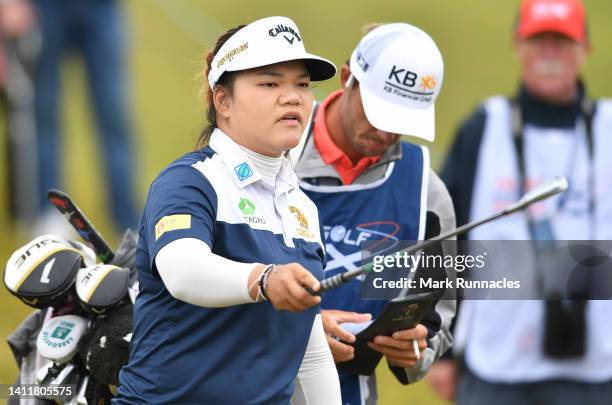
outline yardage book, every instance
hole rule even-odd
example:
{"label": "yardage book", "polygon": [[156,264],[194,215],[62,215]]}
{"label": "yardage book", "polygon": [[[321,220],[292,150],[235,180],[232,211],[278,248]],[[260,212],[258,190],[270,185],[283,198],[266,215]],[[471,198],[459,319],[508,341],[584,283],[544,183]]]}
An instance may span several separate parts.
{"label": "yardage book", "polygon": [[366,343],[372,341],[377,336],[391,336],[395,331],[412,328],[419,324],[430,306],[434,303],[438,296],[436,292],[425,292],[391,300],[385,306],[378,317],[373,321],[364,329],[356,335],[356,340],[352,345],[355,349],[355,355],[353,359],[346,362],[337,363],[337,368],[342,371],[350,374],[369,375],[373,374],[382,356],[382,354],[368,347]]}

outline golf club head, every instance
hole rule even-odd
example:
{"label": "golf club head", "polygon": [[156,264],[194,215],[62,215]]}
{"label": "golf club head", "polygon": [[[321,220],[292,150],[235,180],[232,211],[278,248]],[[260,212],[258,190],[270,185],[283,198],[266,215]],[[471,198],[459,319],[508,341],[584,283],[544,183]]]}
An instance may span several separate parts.
{"label": "golf club head", "polygon": [[33,240],[13,253],[6,265],[3,281],[8,291],[28,305],[36,308],[59,307],[65,300],[70,289],[74,283],[78,269],[82,267],[85,255],[63,238],[53,235],[44,235]]}
{"label": "golf club head", "polygon": [[78,271],[76,285],[77,295],[82,306],[89,312],[95,315],[99,315],[120,306],[127,296],[129,280],[129,270],[112,265],[100,264],[83,268]]}
{"label": "golf club head", "polygon": [[515,204],[510,207],[508,211],[510,213],[518,211],[523,209],[534,203],[544,200],[567,190],[568,186],[568,182],[566,178],[562,176],[559,176],[550,181],[543,184],[529,191]]}
{"label": "golf club head", "polygon": [[80,343],[79,348],[80,357],[83,361],[90,375],[98,382],[108,385],[119,385],[119,376],[121,368],[127,364],[129,359],[129,346],[133,329],[133,305],[124,305],[119,308],[93,319],[87,334]]}
{"label": "golf club head", "polygon": [[71,360],[78,351],[78,346],[81,339],[87,330],[88,324],[87,319],[76,315],[65,315],[52,318],[44,324],[37,338],[37,349],[41,356],[56,363],[61,365]]}
{"label": "golf club head", "polygon": [[47,197],[50,203],[58,209],[75,229],[83,239],[90,243],[103,262],[108,263],[112,261],[114,257],[114,253],[106,242],[99,233],[93,226],[91,222],[67,194],[59,190],[52,189],[47,192]]}

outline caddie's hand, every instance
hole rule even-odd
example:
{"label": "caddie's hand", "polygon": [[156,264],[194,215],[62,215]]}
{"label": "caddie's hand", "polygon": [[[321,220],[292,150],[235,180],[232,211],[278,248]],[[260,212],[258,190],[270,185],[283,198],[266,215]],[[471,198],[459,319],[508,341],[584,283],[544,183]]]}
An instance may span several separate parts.
{"label": "caddie's hand", "polygon": [[419,323],[416,327],[409,329],[402,330],[394,332],[392,336],[376,336],[373,342],[368,342],[369,347],[383,354],[391,365],[407,368],[412,367],[417,363],[416,353],[414,352],[412,340],[416,340],[418,344],[419,350],[421,352],[426,349],[427,345],[426,339],[427,335],[427,328]]}
{"label": "caddie's hand", "polygon": [[362,323],[371,320],[371,314],[363,313],[350,312],[338,310],[321,310],[322,321],[328,344],[332,353],[335,363],[351,360],[354,356],[354,347],[341,342],[338,339],[352,344],[356,339],[354,335],[342,328],[340,324],[347,322],[358,323]]}
{"label": "caddie's hand", "polygon": [[[320,288],[320,283],[311,273],[298,263],[290,263],[283,265],[276,265],[275,270],[271,271],[267,277],[267,286],[264,291],[272,305],[278,310],[283,310],[295,312],[302,311],[320,303],[321,297],[316,295],[312,295],[307,292],[306,287],[316,291]],[[249,281],[249,285],[253,286],[250,291],[251,297],[256,298],[258,286],[257,280],[267,265],[258,265],[252,272]]]}

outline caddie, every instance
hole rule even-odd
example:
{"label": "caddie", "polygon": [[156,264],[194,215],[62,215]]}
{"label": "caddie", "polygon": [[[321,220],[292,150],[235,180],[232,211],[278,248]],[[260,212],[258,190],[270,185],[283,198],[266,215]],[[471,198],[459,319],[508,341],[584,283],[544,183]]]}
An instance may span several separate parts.
{"label": "caddie", "polygon": [[[356,268],[361,257],[361,249],[368,241],[389,239],[415,241],[452,229],[455,225],[452,203],[445,186],[431,169],[427,147],[400,141],[401,135],[410,135],[430,142],[434,140],[434,103],[440,91],[443,78],[443,60],[440,52],[430,36],[418,28],[404,23],[380,25],[363,37],[351,55],[350,62],[342,66],[340,80],[341,88],[316,105],[301,144],[291,152],[301,187],[317,206],[324,235],[328,262],[325,271],[327,277]],[[392,337],[378,336],[370,347],[384,354],[392,371],[402,384],[416,382],[424,376],[432,362],[452,344],[449,326],[455,312],[455,302],[451,300],[438,300],[422,322],[414,328],[396,332]],[[377,316],[387,301],[380,300],[363,300],[360,294],[360,280],[354,280],[346,285],[326,293],[323,298],[321,311],[327,339],[336,363],[353,359],[353,347],[339,341],[354,342],[355,336],[342,328],[342,324],[365,322]],[[340,372],[343,404],[372,404],[378,402],[375,376],[350,375]],[[414,352],[413,339],[418,343],[418,353]]]}

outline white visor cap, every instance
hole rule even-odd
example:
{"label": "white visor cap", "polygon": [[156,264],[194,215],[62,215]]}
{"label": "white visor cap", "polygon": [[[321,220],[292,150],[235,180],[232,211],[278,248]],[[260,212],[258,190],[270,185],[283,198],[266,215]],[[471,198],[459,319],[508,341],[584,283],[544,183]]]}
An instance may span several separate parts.
{"label": "white visor cap", "polygon": [[223,73],[244,70],[294,60],[303,60],[310,74],[310,80],[315,81],[327,80],[336,74],[336,67],[332,62],[320,57],[306,52],[303,41],[296,24],[290,18],[275,16],[254,21],[233,34],[219,50],[212,61],[210,72],[207,79],[212,90]]}
{"label": "white visor cap", "polygon": [[444,68],[442,55],[432,38],[421,29],[405,23],[393,23],[378,27],[364,36],[352,54],[350,61],[351,72],[359,82],[362,101],[367,118],[374,127],[380,130],[396,134],[413,136],[432,142],[435,137],[435,111],[434,104],[442,85]]}

